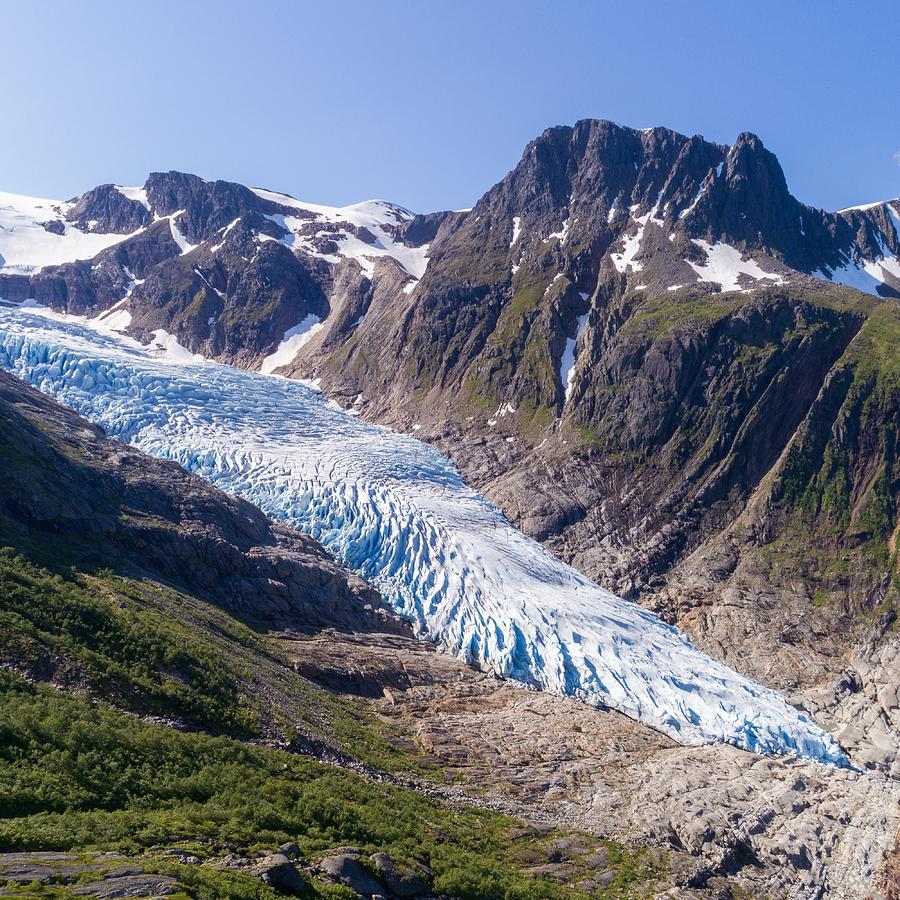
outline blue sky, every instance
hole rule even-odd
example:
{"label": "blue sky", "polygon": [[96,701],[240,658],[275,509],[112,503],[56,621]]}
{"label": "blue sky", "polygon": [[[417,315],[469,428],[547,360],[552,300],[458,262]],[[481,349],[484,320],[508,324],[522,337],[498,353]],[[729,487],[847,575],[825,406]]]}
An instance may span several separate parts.
{"label": "blue sky", "polygon": [[900,195],[900,2],[876,0],[862,4],[819,2],[527,2],[380,2],[126,2],[33,0],[1,4],[4,136],[0,144],[0,190],[67,199],[100,182],[142,183],[148,171],[175,169],[286,191],[309,201],[340,204],[381,196],[419,211],[469,206],[516,163],[526,143],[546,127],[592,116],[638,127],[661,125],[729,144],[741,130],[754,131],[779,156],[795,196],[828,209]]}

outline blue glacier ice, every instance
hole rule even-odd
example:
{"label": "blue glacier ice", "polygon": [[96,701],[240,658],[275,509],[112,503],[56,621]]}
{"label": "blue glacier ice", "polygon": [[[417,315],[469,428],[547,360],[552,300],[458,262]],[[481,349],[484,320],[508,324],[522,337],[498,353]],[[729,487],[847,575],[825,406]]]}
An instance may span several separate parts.
{"label": "blue glacier ice", "polygon": [[443,649],[500,676],[619,711],[690,745],[727,742],[752,751],[795,755],[838,764],[846,763],[838,744],[776,692],[738,674],[697,650],[680,632],[651,613],[604,590],[513,528],[497,509],[464,483],[447,458],[419,441],[361,421],[297,381],[251,373],[211,362],[176,362],[154,356],[135,341],[88,323],[23,309],[0,307],[0,365],[106,429],[110,435],[158,457],[172,459],[224,490],[253,502],[270,515],[314,536],[348,566],[376,586],[396,611]]}

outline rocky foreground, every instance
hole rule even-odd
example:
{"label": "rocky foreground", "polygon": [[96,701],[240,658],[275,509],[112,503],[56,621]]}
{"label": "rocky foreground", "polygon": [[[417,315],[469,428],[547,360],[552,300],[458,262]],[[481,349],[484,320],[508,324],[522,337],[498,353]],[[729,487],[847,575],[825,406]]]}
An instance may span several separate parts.
{"label": "rocky foreground", "polygon": [[[287,635],[282,638],[301,673],[347,695],[369,698],[378,713],[399,726],[440,764],[457,786],[438,788],[446,797],[472,798],[546,827],[586,829],[600,835],[665,849],[671,863],[673,896],[706,896],[739,888],[754,897],[894,897],[898,889],[891,852],[900,823],[900,783],[882,774],[760,757],[730,748],[685,748],[616,713],[593,710],[577,702],[526,690],[473,671],[417,641],[397,636],[350,635],[330,632],[307,638]],[[577,865],[565,855],[541,870],[565,879]]]}

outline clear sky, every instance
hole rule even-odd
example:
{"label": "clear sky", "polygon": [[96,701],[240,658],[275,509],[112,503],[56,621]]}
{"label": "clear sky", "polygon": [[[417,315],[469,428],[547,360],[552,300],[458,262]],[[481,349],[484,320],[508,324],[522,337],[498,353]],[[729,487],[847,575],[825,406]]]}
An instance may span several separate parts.
{"label": "clear sky", "polygon": [[660,125],[728,144],[743,130],[755,131],[782,161],[792,192],[805,202],[830,209],[900,195],[900,1],[708,2],[638,0],[549,2],[350,0],[224,2],[0,0],[0,62],[4,132],[0,145],[0,190],[63,199],[102,182],[141,184],[149,171],[174,169],[285,191],[308,201],[341,204],[379,196],[419,211],[470,206],[515,164],[525,144],[546,127],[591,116],[637,127]]}

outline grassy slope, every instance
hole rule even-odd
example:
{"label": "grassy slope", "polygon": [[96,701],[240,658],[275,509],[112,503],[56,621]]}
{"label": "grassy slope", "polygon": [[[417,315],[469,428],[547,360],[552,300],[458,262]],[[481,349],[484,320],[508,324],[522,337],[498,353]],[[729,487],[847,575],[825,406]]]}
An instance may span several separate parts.
{"label": "grassy slope", "polygon": [[[307,860],[329,847],[353,844],[369,852],[385,850],[400,860],[428,865],[436,874],[434,889],[461,897],[534,897],[577,896],[540,879],[536,881],[521,874],[537,836],[502,815],[468,809],[447,809],[409,790],[383,785],[303,756],[200,733],[186,733],[142,721],[99,702],[5,674],[0,677],[0,849],[142,852],[154,847],[187,846],[204,856],[235,848],[245,853],[297,839]],[[108,696],[129,710],[191,714],[195,722],[246,736],[258,730],[258,716],[246,692],[248,675],[222,641],[245,648],[248,662],[267,657],[265,640],[224,614],[153,583],[130,581],[108,573],[53,575],[7,547],[0,552],[0,614],[3,660],[21,665],[49,652],[72,661],[95,695]],[[304,685],[295,713],[334,733],[346,753],[395,770],[415,764],[361,707]],[[189,877],[189,896],[266,896],[268,890],[245,878],[178,866],[176,875]],[[608,844],[619,865],[614,897],[658,874],[636,854]],[[187,624],[153,603],[161,597],[189,616]]]}
{"label": "grassy slope", "polygon": [[831,421],[806,423],[788,452],[776,491],[783,518],[769,557],[774,572],[783,576],[801,574],[813,585],[816,605],[840,602],[852,613],[861,608],[868,612],[865,595],[883,595],[884,602],[875,606],[878,613],[890,615],[900,596],[900,573],[896,544],[900,466],[897,443],[897,425],[900,420],[900,305],[895,302],[873,305],[861,329],[834,369],[841,386]]}
{"label": "grassy slope", "polygon": [[[384,785],[298,755],[196,733],[191,735],[147,723],[47,687],[31,687],[15,677],[1,676],[0,711],[0,844],[6,848],[100,850],[112,848],[134,854],[159,846],[184,845],[203,857],[229,846],[253,851],[296,839],[307,860],[334,846],[356,845],[365,851],[385,850],[401,861],[426,864],[435,872],[434,891],[464,898],[579,896],[541,879],[526,879],[520,871],[531,847],[543,840],[502,815],[468,808],[447,809],[412,791]],[[640,854],[609,845],[619,873],[606,896],[619,897],[656,874]]]}

